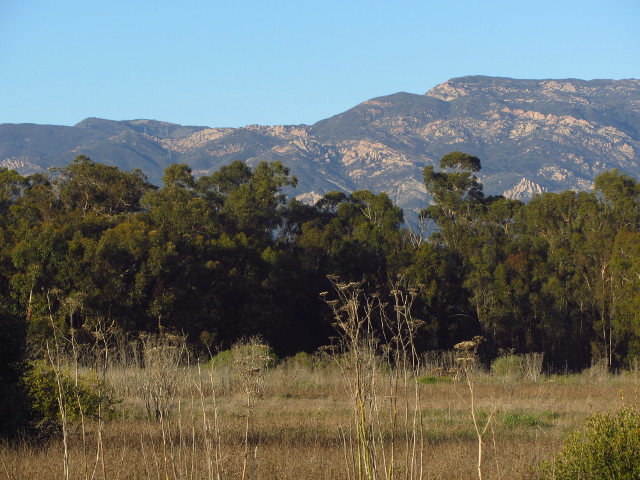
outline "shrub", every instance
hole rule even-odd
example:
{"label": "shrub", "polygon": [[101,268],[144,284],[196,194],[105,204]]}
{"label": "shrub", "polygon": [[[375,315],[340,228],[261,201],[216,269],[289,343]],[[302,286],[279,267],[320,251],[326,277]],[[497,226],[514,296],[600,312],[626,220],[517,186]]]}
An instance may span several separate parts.
{"label": "shrub", "polygon": [[233,353],[231,349],[223,350],[219,352],[210,359],[206,364],[212,368],[219,368],[228,367],[233,364]]}
{"label": "shrub", "polygon": [[611,480],[630,480],[640,478],[640,414],[635,406],[626,406],[615,413],[597,414],[587,419],[583,429],[568,436],[564,443],[562,451],[555,457],[554,461],[543,464],[541,469],[546,478],[561,480],[587,479],[594,480],[604,479]]}
{"label": "shrub", "polygon": [[61,418],[59,399],[61,399],[68,419],[73,420],[83,416],[97,418],[100,414],[104,417],[111,417],[114,413],[114,406],[117,402],[113,398],[111,392],[103,382],[91,377],[79,376],[77,383],[68,371],[60,371],[60,382],[61,388],[59,389],[56,373],[51,366],[43,362],[35,362],[24,376],[24,382],[30,402],[33,415],[39,424],[60,424]]}
{"label": "shrub", "polygon": [[248,363],[253,368],[259,368],[265,370],[273,368],[278,364],[279,359],[271,347],[264,342],[260,337],[253,337],[247,340],[242,340],[232,346],[232,355],[234,364],[242,363],[243,364]]}
{"label": "shrub", "polygon": [[[269,369],[273,368],[279,363],[279,359],[271,347],[262,344],[262,340],[258,339],[242,340],[237,343],[230,349],[220,351],[207,362],[207,365],[212,368],[219,368],[230,367],[241,358],[251,358],[255,360],[259,357],[258,363],[260,368]],[[293,358],[298,358],[298,355],[309,355],[307,354],[299,354]]]}
{"label": "shrub", "polygon": [[524,371],[520,356],[516,355],[506,355],[496,358],[491,365],[491,371],[495,376],[509,378],[519,378],[524,375]]}
{"label": "shrub", "polygon": [[303,368],[305,369],[312,370],[317,362],[316,358],[306,352],[299,352],[293,356],[287,359],[287,365],[291,367]]}
{"label": "shrub", "polygon": [[240,385],[247,394],[256,394],[261,397],[264,387],[264,376],[268,370],[272,369],[279,363],[279,359],[271,347],[264,343],[262,339],[256,337],[248,339],[244,339],[233,345],[231,349],[220,351],[209,360],[207,364],[220,380],[220,386],[223,393],[231,393],[236,391]]}

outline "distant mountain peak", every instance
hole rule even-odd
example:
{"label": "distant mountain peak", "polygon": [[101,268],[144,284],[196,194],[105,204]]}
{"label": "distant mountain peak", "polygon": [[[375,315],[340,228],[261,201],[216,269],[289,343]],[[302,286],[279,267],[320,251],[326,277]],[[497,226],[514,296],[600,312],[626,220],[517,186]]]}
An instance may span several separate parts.
{"label": "distant mountain peak", "polygon": [[635,177],[640,176],[640,80],[519,79],[482,76],[467,76],[447,80],[422,95],[401,92],[368,100],[346,111],[311,125],[283,126],[252,125],[242,128],[212,128],[141,119],[125,121],[87,118],[73,127],[29,124],[0,124],[0,164],[27,174],[70,163],[77,154],[87,155],[97,162],[115,165],[126,170],[141,168],[153,183],[159,184],[165,167],[172,163],[188,163],[196,174],[208,174],[235,160],[255,165],[262,161],[282,161],[299,179],[298,187],[289,194],[311,201],[330,190],[368,189],[376,192],[385,191],[404,208],[409,218],[427,205],[429,200],[422,181],[422,169],[428,165],[436,165],[443,155],[456,149],[480,157],[483,167],[479,175],[487,195],[499,194],[522,199],[547,191],[592,188],[594,176],[615,167]]}

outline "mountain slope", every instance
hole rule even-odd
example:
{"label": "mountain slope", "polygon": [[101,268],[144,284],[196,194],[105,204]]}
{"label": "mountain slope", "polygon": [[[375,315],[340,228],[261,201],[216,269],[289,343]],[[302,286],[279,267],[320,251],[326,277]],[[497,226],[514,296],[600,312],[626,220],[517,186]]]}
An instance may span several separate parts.
{"label": "mountain slope", "polygon": [[207,174],[238,158],[253,165],[261,161],[282,160],[300,180],[294,193],[310,200],[332,189],[387,191],[391,197],[408,211],[420,210],[428,200],[422,181],[422,167],[436,163],[441,156],[452,150],[460,150],[480,157],[483,164],[481,175],[487,193],[525,198],[538,192],[591,188],[594,176],[605,170],[618,168],[634,176],[640,176],[640,80],[526,80],[476,76],[451,79],[422,95],[400,93],[368,100],[347,111],[309,126],[250,126],[235,129],[225,128],[189,127],[151,120],[113,121],[89,118],[72,127],[26,124],[18,125],[0,124],[0,165],[16,169],[25,174],[68,163],[78,154],[86,154],[96,161],[115,165],[124,169],[141,168],[153,183],[160,183],[163,169],[173,162],[189,163],[196,174]]}

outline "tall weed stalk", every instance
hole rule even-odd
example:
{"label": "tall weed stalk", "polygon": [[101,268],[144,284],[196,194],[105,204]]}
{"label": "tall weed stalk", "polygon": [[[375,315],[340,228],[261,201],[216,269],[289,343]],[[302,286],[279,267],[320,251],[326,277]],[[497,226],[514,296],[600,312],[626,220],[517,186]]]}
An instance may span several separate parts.
{"label": "tall weed stalk", "polygon": [[[415,333],[421,322],[413,318],[411,308],[418,293],[417,289],[409,288],[401,279],[391,284],[389,304],[380,293],[365,294],[362,282],[342,282],[338,277],[329,276],[337,298],[332,300],[327,299],[328,291],[322,294],[333,313],[335,327],[339,333],[339,342],[334,357],[340,367],[353,402],[353,433],[348,439],[343,431],[345,455],[349,460],[346,465],[348,478],[352,477],[358,480],[399,479],[396,456],[398,434],[401,426],[405,449],[405,479],[418,479],[423,477],[424,436],[420,408],[420,391],[416,379],[420,366],[414,343]],[[384,403],[380,382],[388,378],[388,407]],[[403,418],[399,418],[399,410],[404,412]]]}

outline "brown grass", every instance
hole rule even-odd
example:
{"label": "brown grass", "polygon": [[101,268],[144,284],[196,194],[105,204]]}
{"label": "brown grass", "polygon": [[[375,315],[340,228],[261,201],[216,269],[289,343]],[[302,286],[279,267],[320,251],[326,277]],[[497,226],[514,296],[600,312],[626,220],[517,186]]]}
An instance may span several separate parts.
{"label": "brown grass", "polygon": [[[108,379],[123,400],[119,407],[120,417],[105,424],[103,435],[105,471],[96,462],[98,424],[86,425],[86,444],[78,426],[72,426],[69,433],[70,478],[163,479],[241,478],[244,468],[246,478],[294,480],[345,479],[353,427],[352,395],[346,389],[338,369],[329,364],[300,365],[289,362],[265,373],[263,398],[254,398],[248,408],[241,382],[227,369],[211,370],[182,365],[175,387],[175,398],[169,414],[161,422],[147,417],[144,402],[135,386],[145,374],[139,367],[109,370]],[[500,379],[481,373],[474,379],[476,412],[482,421],[494,408],[496,413],[484,439],[483,479],[536,479],[535,465],[558,450],[565,434],[580,425],[586,416],[613,408],[636,397],[637,375],[611,376],[601,373],[586,372],[581,375],[550,377],[541,376],[537,382]],[[425,479],[477,479],[477,439],[469,411],[469,391],[464,380],[454,381],[445,376],[420,385],[420,411],[424,422],[426,439],[423,461]],[[0,479],[47,479],[63,477],[63,445],[61,437],[38,443],[28,440],[0,445]],[[401,426],[394,431],[385,416],[391,406],[384,375],[380,374],[378,400],[381,413],[378,430],[387,443],[393,434],[396,440],[396,478],[402,478],[406,432]],[[247,417],[250,413],[248,441],[250,457],[245,467]],[[214,449],[217,444],[220,457],[217,466]],[[213,414],[217,414],[219,431],[215,429]]]}

